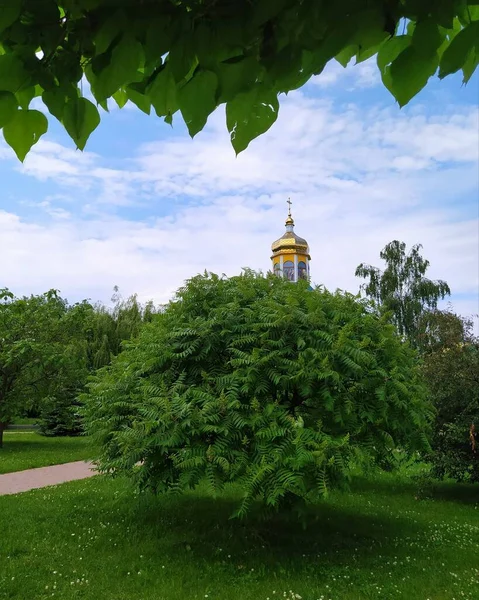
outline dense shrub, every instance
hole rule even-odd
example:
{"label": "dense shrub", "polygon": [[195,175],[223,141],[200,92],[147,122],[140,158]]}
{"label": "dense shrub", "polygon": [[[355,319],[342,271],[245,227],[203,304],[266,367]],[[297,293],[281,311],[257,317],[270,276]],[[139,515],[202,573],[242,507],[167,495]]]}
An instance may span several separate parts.
{"label": "dense shrub", "polygon": [[367,303],[349,294],[308,288],[307,282],[295,284],[249,272],[230,279],[209,275],[195,277],[179,290],[175,299],[154,322],[144,327],[139,337],[95,377],[85,401],[86,430],[100,442],[101,452],[98,462],[102,471],[114,474],[127,473],[136,479],[140,487],[163,491],[181,492],[205,478],[213,492],[219,491],[227,481],[240,483],[245,493],[237,514],[244,515],[256,498],[272,509],[290,501],[313,501],[347,479],[348,462],[353,452],[362,452],[378,459],[398,445],[410,450],[427,445],[424,433],[428,408],[416,369],[416,354],[396,335],[394,327],[370,311]]}

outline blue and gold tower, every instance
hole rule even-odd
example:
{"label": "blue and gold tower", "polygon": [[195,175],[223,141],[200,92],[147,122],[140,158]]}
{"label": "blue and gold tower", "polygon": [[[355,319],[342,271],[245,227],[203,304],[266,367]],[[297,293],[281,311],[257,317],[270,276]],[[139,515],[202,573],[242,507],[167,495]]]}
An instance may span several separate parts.
{"label": "blue and gold tower", "polygon": [[272,245],[272,254],[271,258],[273,265],[273,271],[276,275],[281,276],[293,282],[297,282],[300,279],[309,279],[310,275],[310,260],[309,247],[307,241],[297,235],[294,231],[294,221],[291,214],[291,202],[288,198],[288,216],[285,223],[286,230],[282,237],[275,241]]}

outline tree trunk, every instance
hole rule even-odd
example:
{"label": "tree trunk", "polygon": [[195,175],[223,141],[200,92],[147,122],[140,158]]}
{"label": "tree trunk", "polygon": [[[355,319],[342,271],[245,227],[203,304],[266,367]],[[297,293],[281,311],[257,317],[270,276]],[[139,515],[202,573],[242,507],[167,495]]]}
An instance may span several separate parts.
{"label": "tree trunk", "polygon": [[0,448],[4,447],[3,446],[3,433],[6,428],[7,424],[8,423],[2,422],[0,422]]}

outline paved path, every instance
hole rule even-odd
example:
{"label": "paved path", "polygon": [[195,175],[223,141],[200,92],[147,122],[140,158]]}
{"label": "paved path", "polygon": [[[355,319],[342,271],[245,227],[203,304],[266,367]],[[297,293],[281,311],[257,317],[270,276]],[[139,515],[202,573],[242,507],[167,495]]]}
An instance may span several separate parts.
{"label": "paved path", "polygon": [[91,477],[96,474],[91,463],[83,461],[77,461],[64,464],[38,468],[0,475],[0,495],[15,494],[33,489],[59,484],[70,481],[83,479]]}

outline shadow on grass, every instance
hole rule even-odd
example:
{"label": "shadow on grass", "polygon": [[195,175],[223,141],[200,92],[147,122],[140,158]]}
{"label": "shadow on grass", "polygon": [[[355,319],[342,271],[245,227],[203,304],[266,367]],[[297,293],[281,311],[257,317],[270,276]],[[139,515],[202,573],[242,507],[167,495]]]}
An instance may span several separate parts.
{"label": "shadow on grass", "polygon": [[402,476],[395,477],[394,474],[389,473],[371,480],[364,477],[356,477],[353,482],[353,489],[370,492],[375,490],[384,496],[398,497],[407,494],[416,499],[423,500],[435,500],[446,501],[469,505],[479,503],[479,483],[457,483],[453,481],[443,481],[429,477],[406,478]]}
{"label": "shadow on grass", "polygon": [[372,556],[380,553],[384,556],[398,554],[398,548],[391,541],[404,536],[414,537],[425,531],[425,527],[411,520],[379,514],[364,514],[359,505],[347,507],[326,503],[308,509],[304,527],[294,516],[283,513],[274,516],[268,520],[263,520],[257,511],[244,521],[229,518],[238,504],[238,497],[212,499],[198,492],[181,497],[172,498],[149,495],[140,496],[130,509],[127,518],[129,522],[133,539],[143,540],[147,538],[161,540],[162,546],[167,545],[170,558],[174,560],[188,553],[193,560],[219,562],[222,558],[221,549],[226,548],[247,565],[255,564],[272,565],[289,561],[297,563],[299,558],[306,566],[312,562],[318,567],[318,556],[328,566],[350,564],[354,561],[370,561]]}

